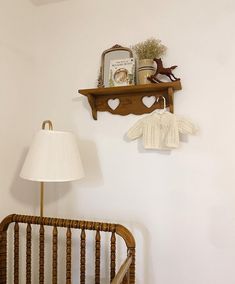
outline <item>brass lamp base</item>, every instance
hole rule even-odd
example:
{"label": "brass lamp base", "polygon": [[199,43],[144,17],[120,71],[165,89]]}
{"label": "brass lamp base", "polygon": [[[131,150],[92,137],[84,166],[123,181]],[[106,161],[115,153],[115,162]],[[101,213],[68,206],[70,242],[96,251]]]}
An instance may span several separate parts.
{"label": "brass lamp base", "polygon": [[40,182],[40,217],[43,217],[44,203],[44,183],[42,182]]}
{"label": "brass lamp base", "polygon": [[[44,209],[44,182],[40,182],[40,217],[43,217]],[[49,129],[49,130],[53,130],[53,125],[51,121],[50,120],[46,120],[44,121],[43,121],[42,125],[42,129],[44,130],[46,126],[47,124]]]}

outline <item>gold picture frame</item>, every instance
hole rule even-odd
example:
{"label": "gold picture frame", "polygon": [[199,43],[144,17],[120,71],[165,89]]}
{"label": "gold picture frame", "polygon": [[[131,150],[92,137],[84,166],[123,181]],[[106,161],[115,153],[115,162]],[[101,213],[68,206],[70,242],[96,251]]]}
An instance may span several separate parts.
{"label": "gold picture frame", "polygon": [[108,87],[109,85],[108,81],[109,77],[110,60],[115,59],[127,58],[131,58],[133,57],[133,53],[131,49],[117,44],[112,47],[104,51],[101,56],[101,61],[100,72],[98,80],[98,87]]}

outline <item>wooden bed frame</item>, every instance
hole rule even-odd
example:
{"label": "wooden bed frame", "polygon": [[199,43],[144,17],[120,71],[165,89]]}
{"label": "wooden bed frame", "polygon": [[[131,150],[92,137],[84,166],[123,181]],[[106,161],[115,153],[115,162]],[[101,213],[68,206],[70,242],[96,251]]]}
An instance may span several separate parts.
{"label": "wooden bed frame", "polygon": [[[86,280],[86,231],[91,230],[96,231],[95,238],[95,256],[94,261],[95,265],[94,278],[94,284],[100,284],[101,244],[101,236],[100,232],[105,232],[110,234],[110,283],[115,284],[135,284],[135,241],[133,236],[128,229],[121,225],[108,223],[73,220],[54,218],[31,216],[13,214],[6,217],[0,224],[0,284],[7,284],[7,247],[7,234],[9,225],[13,223],[14,229],[14,270],[14,284],[18,284],[20,271],[19,261],[20,257],[19,248],[19,228],[21,223],[26,224],[26,264],[26,284],[32,283],[31,275],[32,273],[32,227],[37,227],[39,235],[39,284],[44,283],[45,234],[45,226],[52,227],[52,269],[51,273],[52,283],[56,284],[58,280],[58,228],[62,227],[67,229],[66,234],[66,272],[64,284],[72,283],[72,229],[78,229],[81,231],[80,236],[80,284],[85,284]],[[116,234],[120,236],[125,242],[127,249],[127,257],[116,274]]]}

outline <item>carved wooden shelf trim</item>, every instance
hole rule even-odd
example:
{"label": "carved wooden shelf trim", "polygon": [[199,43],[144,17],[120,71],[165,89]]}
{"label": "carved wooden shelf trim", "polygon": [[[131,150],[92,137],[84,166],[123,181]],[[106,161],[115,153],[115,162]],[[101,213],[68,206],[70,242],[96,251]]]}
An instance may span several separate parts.
{"label": "carved wooden shelf trim", "polygon": [[[92,115],[95,120],[97,120],[97,111],[107,111],[113,114],[126,115],[131,114],[140,115],[146,113],[150,113],[156,109],[163,108],[163,100],[159,99],[158,103],[156,100],[158,96],[164,96],[166,100],[166,105],[170,108],[170,112],[174,113],[174,91],[181,90],[181,83],[180,80],[173,82],[155,84],[137,85],[120,87],[100,88],[88,89],[84,89],[77,91],[81,94],[87,97],[92,110]],[[143,97],[151,97],[155,97],[155,102],[148,108],[143,102]],[[109,104],[109,100],[116,100],[117,98],[119,101],[119,105],[114,109],[111,108]]]}

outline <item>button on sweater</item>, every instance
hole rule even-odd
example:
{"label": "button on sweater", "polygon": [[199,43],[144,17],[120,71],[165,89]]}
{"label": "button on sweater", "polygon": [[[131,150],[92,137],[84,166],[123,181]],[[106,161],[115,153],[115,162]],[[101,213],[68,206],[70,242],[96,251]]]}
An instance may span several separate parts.
{"label": "button on sweater", "polygon": [[166,111],[162,113],[156,113],[156,112],[141,119],[130,128],[127,134],[128,138],[133,140],[143,136],[143,144],[145,149],[167,149],[178,148],[180,140],[180,133],[185,134],[194,134],[197,130],[196,126],[188,120]]}

